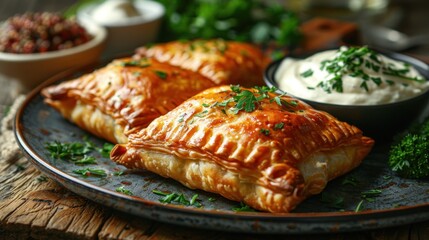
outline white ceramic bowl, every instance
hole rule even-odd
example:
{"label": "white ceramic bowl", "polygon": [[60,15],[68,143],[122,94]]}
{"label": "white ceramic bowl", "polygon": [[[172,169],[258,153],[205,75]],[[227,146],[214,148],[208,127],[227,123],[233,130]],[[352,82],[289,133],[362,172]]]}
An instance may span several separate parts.
{"label": "white ceramic bowl", "polygon": [[17,54],[0,52],[0,77],[11,81],[15,81],[18,85],[18,91],[22,92],[26,92],[37,86],[52,76],[67,69],[78,68],[97,62],[99,59],[103,50],[107,34],[105,29],[95,24],[86,24],[84,27],[94,38],[83,44],[67,49],[42,53],[24,54]]}
{"label": "white ceramic bowl", "polygon": [[105,52],[103,53],[103,57],[108,59],[133,53],[135,49],[147,43],[154,42],[157,38],[159,30],[161,26],[162,19],[165,14],[165,9],[163,5],[157,2],[146,0],[135,0],[133,2],[136,9],[140,14],[140,16],[135,16],[124,20],[112,22],[100,22],[93,18],[93,13],[99,5],[95,4],[89,4],[79,10],[76,17],[83,23],[94,22],[106,28],[108,32],[108,35]]}

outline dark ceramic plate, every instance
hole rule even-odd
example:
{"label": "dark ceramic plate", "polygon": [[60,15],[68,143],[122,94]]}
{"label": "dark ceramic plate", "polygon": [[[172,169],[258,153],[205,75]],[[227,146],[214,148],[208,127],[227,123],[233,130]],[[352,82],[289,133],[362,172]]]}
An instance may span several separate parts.
{"label": "dark ceramic plate", "polygon": [[[309,233],[340,232],[379,228],[405,224],[429,219],[429,181],[408,180],[396,177],[386,166],[388,143],[379,143],[361,166],[348,174],[329,183],[323,193],[310,198],[301,204],[292,214],[276,214],[257,212],[238,212],[231,210],[240,205],[217,195],[197,190],[191,190],[172,180],[163,178],[146,171],[128,171],[94,151],[93,156],[97,158],[98,164],[87,166],[78,166],[69,161],[53,159],[45,148],[46,143],[55,141],[66,142],[82,141],[84,136],[100,147],[104,142],[65,120],[55,111],[43,103],[39,88],[30,94],[16,115],[15,130],[17,141],[24,152],[39,170],[71,191],[104,205],[124,212],[159,221],[193,227],[237,232],[273,234],[278,233]],[[154,189],[166,192],[183,193],[188,199],[197,194],[202,207],[199,208],[181,205],[160,203],[160,196],[153,193]],[[107,177],[82,177],[72,172],[85,167],[105,169]],[[71,76],[65,73],[56,77],[46,84],[67,79]],[[131,191],[132,196],[117,192],[116,189],[121,187]],[[117,176],[113,173],[124,170],[124,175]],[[360,204],[360,211],[354,212]]]}

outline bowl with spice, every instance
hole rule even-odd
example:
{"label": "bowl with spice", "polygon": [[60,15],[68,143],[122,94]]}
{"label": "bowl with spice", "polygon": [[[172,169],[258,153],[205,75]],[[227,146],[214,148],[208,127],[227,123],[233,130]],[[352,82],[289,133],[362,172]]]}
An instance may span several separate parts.
{"label": "bowl with spice", "polygon": [[377,138],[390,137],[395,133],[406,128],[410,124],[423,116],[429,99],[429,65],[415,58],[402,54],[374,49],[364,46],[342,46],[336,49],[329,49],[311,53],[297,55],[291,54],[269,64],[264,74],[265,83],[271,87],[276,87],[278,92],[291,95],[306,102],[315,108],[330,113],[341,120],[346,121],[362,129],[367,134]]}
{"label": "bowl with spice", "polygon": [[74,68],[80,68],[98,61],[104,48],[106,36],[106,30],[95,24],[88,24],[83,26],[75,20],[71,19],[67,19],[58,13],[44,12],[28,12],[23,14],[14,16],[1,23],[0,28],[0,77],[9,80],[17,85],[20,92],[26,92],[35,87],[48,78],[64,70]]}

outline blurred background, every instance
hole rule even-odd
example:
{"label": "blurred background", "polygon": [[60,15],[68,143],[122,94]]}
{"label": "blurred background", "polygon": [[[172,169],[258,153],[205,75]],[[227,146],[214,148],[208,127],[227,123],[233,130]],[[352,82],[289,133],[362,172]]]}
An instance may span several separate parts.
{"label": "blurred background", "polygon": [[[403,41],[401,34],[405,34],[405,37],[411,37],[412,46],[396,50],[423,55],[429,55],[429,29],[427,26],[427,16],[429,13],[429,1],[425,0],[321,0],[267,0],[266,3],[279,3],[287,9],[296,13],[300,20],[303,22],[316,17],[322,17],[351,22],[358,24],[362,37],[363,43],[383,46],[387,48],[390,44],[383,39],[378,38],[390,38],[386,41]],[[69,9],[79,1],[67,0],[22,0],[16,1],[0,0],[0,21],[4,20],[13,15],[29,11],[59,11],[63,12]],[[391,29],[399,31],[399,33],[390,31]]]}

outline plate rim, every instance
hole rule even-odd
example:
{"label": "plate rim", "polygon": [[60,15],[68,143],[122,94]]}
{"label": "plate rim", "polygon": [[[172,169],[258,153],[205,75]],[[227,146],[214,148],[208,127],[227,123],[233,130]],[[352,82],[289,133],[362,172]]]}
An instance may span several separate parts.
{"label": "plate rim", "polygon": [[[179,215],[185,215],[192,218],[193,217],[208,221],[212,218],[234,221],[241,221],[244,225],[243,229],[233,229],[225,228],[224,223],[217,226],[198,226],[201,228],[224,231],[261,233],[270,234],[307,233],[345,232],[380,228],[389,227],[421,221],[429,219],[429,202],[410,206],[400,206],[395,208],[366,210],[359,212],[348,211],[340,212],[321,212],[287,213],[242,212],[206,210],[178,205],[162,203],[145,199],[141,197],[124,195],[84,181],[61,170],[52,165],[35,151],[26,139],[22,124],[22,119],[29,104],[33,102],[37,98],[44,87],[63,80],[78,72],[89,68],[88,67],[82,68],[75,68],[64,71],[53,76],[37,87],[28,94],[16,113],[13,126],[14,135],[18,145],[27,158],[39,170],[50,177],[62,186],[80,196],[87,198],[68,185],[73,183],[77,184],[77,188],[81,187],[85,191],[101,193],[104,196],[111,196],[115,197],[112,202],[107,204],[99,199],[89,198],[101,205],[116,209],[123,212],[141,217],[144,217],[163,222],[187,226],[189,226],[189,223],[160,218],[156,213],[160,212],[168,214]],[[303,231],[301,228],[275,228],[275,231],[267,231],[254,226],[258,223],[265,227],[265,224],[279,224],[279,227],[283,224],[296,224],[303,223],[316,225],[321,223],[321,227]],[[144,214],[127,211],[114,207],[113,201],[118,201],[122,201],[126,204],[139,204],[142,208],[150,211]],[[389,220],[397,217],[403,217],[403,221],[393,222]],[[377,224],[376,221],[381,221],[381,224]],[[93,70],[93,66],[88,66]],[[337,227],[332,227],[334,223]],[[362,229],[362,225],[367,226]]]}

